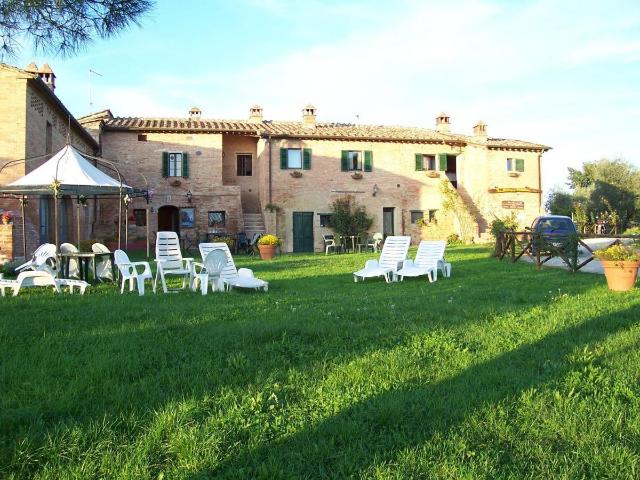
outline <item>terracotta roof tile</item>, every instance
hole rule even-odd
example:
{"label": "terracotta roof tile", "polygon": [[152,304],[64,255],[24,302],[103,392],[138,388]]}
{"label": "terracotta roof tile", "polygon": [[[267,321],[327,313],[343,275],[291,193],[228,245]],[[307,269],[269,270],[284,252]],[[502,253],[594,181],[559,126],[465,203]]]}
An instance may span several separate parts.
{"label": "terracotta roof tile", "polygon": [[[311,128],[301,122],[265,120],[259,123],[239,120],[197,119],[117,117],[106,120],[104,125],[106,130],[137,130],[166,132],[219,133],[233,133],[256,136],[267,135],[278,137],[286,137],[318,139],[375,141],[389,141],[423,143],[450,143],[465,144],[474,143],[474,137],[465,135],[445,133],[430,129],[412,127],[373,125],[359,125],[344,123],[318,123]],[[514,148],[546,150],[550,147],[538,144],[516,140],[489,138],[486,143],[489,148]]]}

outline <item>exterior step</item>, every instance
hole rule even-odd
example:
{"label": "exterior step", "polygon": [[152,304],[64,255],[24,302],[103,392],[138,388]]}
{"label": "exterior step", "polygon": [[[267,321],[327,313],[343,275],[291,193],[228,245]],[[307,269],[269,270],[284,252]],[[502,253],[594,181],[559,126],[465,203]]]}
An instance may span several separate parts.
{"label": "exterior step", "polygon": [[265,226],[263,217],[261,213],[243,213],[244,221],[244,229],[245,233],[249,239],[252,238],[255,233],[265,233]]}

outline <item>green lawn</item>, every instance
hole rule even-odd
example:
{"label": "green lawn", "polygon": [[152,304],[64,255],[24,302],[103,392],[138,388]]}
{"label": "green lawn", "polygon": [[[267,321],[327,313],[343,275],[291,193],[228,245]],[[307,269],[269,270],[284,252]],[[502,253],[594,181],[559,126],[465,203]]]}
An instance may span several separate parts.
{"label": "green lawn", "polygon": [[270,262],[238,258],[238,266],[249,266],[271,283],[269,293],[237,292],[222,294],[118,295],[113,285],[94,288],[86,296],[54,296],[47,290],[4,299],[0,327],[0,478],[143,478],[156,479],[253,478],[639,478],[640,472],[640,292],[610,294],[603,277],[496,261],[486,248],[450,249],[453,276],[430,285],[423,279],[390,284],[375,280],[354,284],[350,274],[372,255],[287,255]]}

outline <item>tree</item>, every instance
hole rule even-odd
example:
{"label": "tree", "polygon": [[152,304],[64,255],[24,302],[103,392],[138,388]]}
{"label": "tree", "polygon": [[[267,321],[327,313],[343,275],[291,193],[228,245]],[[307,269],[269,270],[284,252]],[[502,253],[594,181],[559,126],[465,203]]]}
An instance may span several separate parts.
{"label": "tree", "polygon": [[586,162],[581,170],[569,168],[569,185],[574,189],[576,196],[586,199],[584,203],[589,218],[595,220],[604,216],[617,218],[623,231],[630,223],[638,221],[640,214],[640,171],[632,165],[619,159],[613,160],[603,159],[595,162]]}
{"label": "tree", "polygon": [[355,236],[360,235],[369,230],[373,222],[372,218],[368,216],[364,206],[358,205],[353,197],[348,195],[335,200],[332,204],[332,211],[331,228],[337,233],[344,236]]}
{"label": "tree", "polygon": [[554,189],[549,192],[545,206],[546,211],[552,214],[558,215],[571,216],[573,211],[574,204],[577,200],[576,195],[560,190]]}
{"label": "tree", "polygon": [[73,54],[95,38],[108,38],[134,24],[139,25],[139,19],[152,8],[153,0],[0,0],[0,52],[15,56],[20,47],[20,40],[25,37],[33,41],[35,49],[65,55]]}

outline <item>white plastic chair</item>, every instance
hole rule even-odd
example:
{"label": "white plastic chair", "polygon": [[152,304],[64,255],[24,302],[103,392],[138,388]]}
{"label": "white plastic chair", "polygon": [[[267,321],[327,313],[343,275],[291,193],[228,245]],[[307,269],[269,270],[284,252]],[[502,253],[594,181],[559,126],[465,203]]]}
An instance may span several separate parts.
{"label": "white plastic chair", "polygon": [[154,294],[156,290],[159,277],[165,294],[169,292],[167,286],[165,277],[171,275],[183,277],[182,290],[188,285],[191,288],[193,280],[193,270],[192,266],[193,258],[183,258],[180,247],[180,242],[178,236],[175,232],[161,232],[157,233],[155,249],[157,266],[157,270],[153,286]]}
{"label": "white plastic chair", "polygon": [[227,258],[227,262],[220,275],[222,281],[228,291],[234,287],[241,288],[251,288],[251,289],[268,291],[268,282],[254,277],[253,272],[249,269],[242,269],[238,270],[235,265],[232,255],[227,244],[223,242],[216,242],[212,243],[203,243],[199,244],[200,252],[204,259],[211,251],[218,249],[224,251]]}
{"label": "white plastic chair", "polygon": [[[111,262],[111,259],[107,257],[102,257],[102,259],[98,262],[96,266],[96,270],[97,280],[104,279],[113,280],[113,274]],[[94,243],[92,246],[92,252],[97,253],[110,253],[109,248],[104,245],[100,243]]]}
{"label": "white plastic chair", "polygon": [[199,283],[202,295],[207,295],[208,286],[210,283],[213,292],[220,290],[224,290],[224,283],[221,278],[222,272],[227,264],[227,255],[223,249],[212,249],[205,257],[203,263],[193,262],[194,270],[193,291],[197,290]]}
{"label": "white plastic chair", "polygon": [[336,243],[334,235],[328,234],[323,234],[323,239],[325,250],[325,255],[327,255],[328,254],[330,249],[333,249],[334,253],[338,251],[338,247]]}
{"label": "white plastic chair", "polygon": [[27,270],[38,270],[50,260],[48,259],[52,259],[55,264],[56,254],[57,249],[55,245],[51,244],[43,244],[37,248],[33,255],[31,259],[25,263],[19,266],[14,270],[17,272],[21,272]]}
{"label": "white plastic chair", "polygon": [[[149,263],[145,261],[132,262],[124,251],[117,249],[114,253],[115,264],[119,270],[122,278],[121,291],[121,295],[124,291],[124,287],[127,280],[129,281],[129,290],[134,291],[134,279],[137,285],[140,297],[144,295],[145,288],[144,284],[145,280],[152,280],[153,277]],[[143,267],[141,272],[138,267]]]}
{"label": "white plastic chair", "polygon": [[408,236],[388,236],[382,249],[379,260],[368,260],[363,269],[353,273],[355,283],[360,277],[363,281],[367,278],[383,276],[387,282],[396,281],[398,271],[402,266],[406,258],[411,238]]}
{"label": "white plastic chair", "polygon": [[367,248],[371,248],[373,253],[374,252],[378,252],[380,250],[380,246],[383,240],[384,239],[383,234],[378,232],[374,234],[372,238],[367,244]]}
{"label": "white plastic chair", "polygon": [[[69,278],[80,278],[80,271],[78,262],[77,258],[69,258],[69,266],[67,274]],[[60,245],[60,252],[64,254],[65,253],[77,253],[79,252],[75,245],[68,243],[64,243]],[[63,265],[66,260],[62,259]]]}
{"label": "white plastic chair", "polygon": [[416,277],[426,275],[431,283],[437,280],[437,272],[439,263],[443,257],[446,246],[446,241],[421,241],[415,256],[414,260],[407,260],[397,274],[401,282],[405,277]]}

